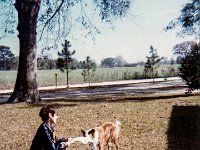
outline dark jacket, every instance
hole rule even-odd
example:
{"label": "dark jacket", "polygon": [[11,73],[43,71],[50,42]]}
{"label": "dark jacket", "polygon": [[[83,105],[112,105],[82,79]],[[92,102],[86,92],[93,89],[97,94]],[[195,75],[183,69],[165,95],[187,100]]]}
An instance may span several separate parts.
{"label": "dark jacket", "polygon": [[53,133],[53,129],[50,128],[47,123],[42,123],[38,129],[36,134],[32,142],[32,144],[30,150],[60,150],[60,143],[54,142]]}

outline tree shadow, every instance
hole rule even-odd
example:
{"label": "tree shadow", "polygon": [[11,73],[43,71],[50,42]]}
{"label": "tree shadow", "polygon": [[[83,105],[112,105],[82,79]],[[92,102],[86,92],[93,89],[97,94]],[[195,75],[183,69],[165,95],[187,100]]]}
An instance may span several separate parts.
{"label": "tree shadow", "polygon": [[135,84],[115,85],[96,86],[86,87],[77,88],[61,89],[56,89],[48,91],[40,91],[41,97],[46,98],[66,97],[70,97],[93,96],[112,95],[123,95],[127,94],[132,95],[139,95],[161,93],[170,93],[171,91],[178,90],[182,90],[186,88],[185,85],[173,85],[175,84],[169,85],[171,84],[164,86],[162,82],[155,83],[145,83]]}
{"label": "tree shadow", "polygon": [[168,150],[199,150],[200,148],[200,106],[174,106],[172,111],[168,129],[167,133],[168,139]]}
{"label": "tree shadow", "polygon": [[[90,95],[84,96],[64,97],[60,98],[54,97],[53,98],[51,97],[43,99],[42,100],[42,101],[36,104],[30,104],[30,106],[35,107],[39,106],[37,107],[43,106],[47,104],[51,104],[69,107],[75,107],[79,104],[77,103],[110,103],[123,102],[121,103],[130,102],[143,102],[159,100],[172,99],[183,97],[189,97],[198,95],[200,94],[187,94],[181,93],[183,94],[178,94],[162,95],[158,95],[142,94],[138,95],[130,94],[110,94],[104,95],[98,96],[100,95],[94,96],[96,95],[88,96]],[[0,105],[9,104],[5,102],[4,103],[0,103]],[[66,104],[69,102],[74,103],[72,104]],[[61,102],[62,102],[62,104],[58,104]]]}
{"label": "tree shadow", "polygon": [[58,103],[54,101],[44,101],[34,104],[28,104],[25,106],[19,108],[21,109],[26,108],[41,107],[48,105],[52,105],[56,108],[69,107],[76,107],[79,105],[77,104],[68,104]]}
{"label": "tree shadow", "polygon": [[109,94],[111,95],[93,96],[75,97],[67,98],[69,97],[60,98],[46,99],[42,101],[49,103],[58,102],[65,102],[82,103],[110,103],[123,102],[121,103],[130,102],[144,102],[149,101],[162,100],[169,99],[167,100],[183,97],[187,97],[196,96],[196,94],[189,94],[191,95],[182,94],[164,95],[151,95],[147,94],[139,95],[133,95]]}

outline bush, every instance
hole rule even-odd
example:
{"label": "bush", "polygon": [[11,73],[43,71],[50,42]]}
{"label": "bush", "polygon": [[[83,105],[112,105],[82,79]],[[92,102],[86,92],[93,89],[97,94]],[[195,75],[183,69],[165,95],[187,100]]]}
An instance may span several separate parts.
{"label": "bush", "polygon": [[199,89],[200,87],[200,45],[198,45],[196,44],[191,50],[191,51],[186,54],[185,57],[182,58],[181,62],[181,66],[179,68],[179,75],[188,86],[189,89],[192,90]]}

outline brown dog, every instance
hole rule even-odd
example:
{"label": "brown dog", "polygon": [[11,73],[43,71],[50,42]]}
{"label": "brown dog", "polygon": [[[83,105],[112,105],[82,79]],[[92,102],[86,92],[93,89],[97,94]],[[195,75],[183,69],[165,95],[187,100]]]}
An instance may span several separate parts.
{"label": "brown dog", "polygon": [[109,150],[110,146],[109,147],[109,142],[113,142],[115,145],[117,150],[119,150],[119,145],[118,140],[120,129],[121,123],[118,121],[114,122],[116,123],[111,122],[107,122],[102,125],[98,127],[93,128],[86,131],[82,130],[83,136],[86,137],[92,141],[91,143],[93,144],[92,149],[98,149],[96,148],[98,145],[99,149],[99,150],[103,150],[104,146],[107,145],[108,145],[108,150]]}

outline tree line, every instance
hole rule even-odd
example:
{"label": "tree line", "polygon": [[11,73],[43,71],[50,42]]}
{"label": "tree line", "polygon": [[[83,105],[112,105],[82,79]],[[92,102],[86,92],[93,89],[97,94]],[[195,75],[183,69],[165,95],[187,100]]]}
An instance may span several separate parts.
{"label": "tree line", "polygon": [[[19,63],[19,57],[14,55],[12,52],[12,51],[9,46],[0,45],[0,70],[17,70]],[[127,63],[127,61],[122,58],[124,57],[120,56],[116,56],[118,57],[111,57],[103,58],[100,63],[101,64],[96,63],[95,60],[93,60],[97,67],[104,68],[124,67],[132,67],[143,66],[145,65],[145,61],[136,62],[132,63]],[[57,59],[53,59],[51,55],[46,54],[44,55],[40,55],[37,59],[37,66],[38,70],[44,70],[59,69],[63,67],[63,60],[60,58],[62,54],[62,52],[59,52],[58,57]],[[162,65],[167,65],[180,64],[181,62],[181,56],[178,56],[175,58],[168,59],[167,57],[163,57],[163,59],[158,63]],[[75,58],[70,58],[71,63],[70,61],[69,67],[75,69],[82,69],[84,68],[84,64],[83,63],[85,60],[80,61]]]}

